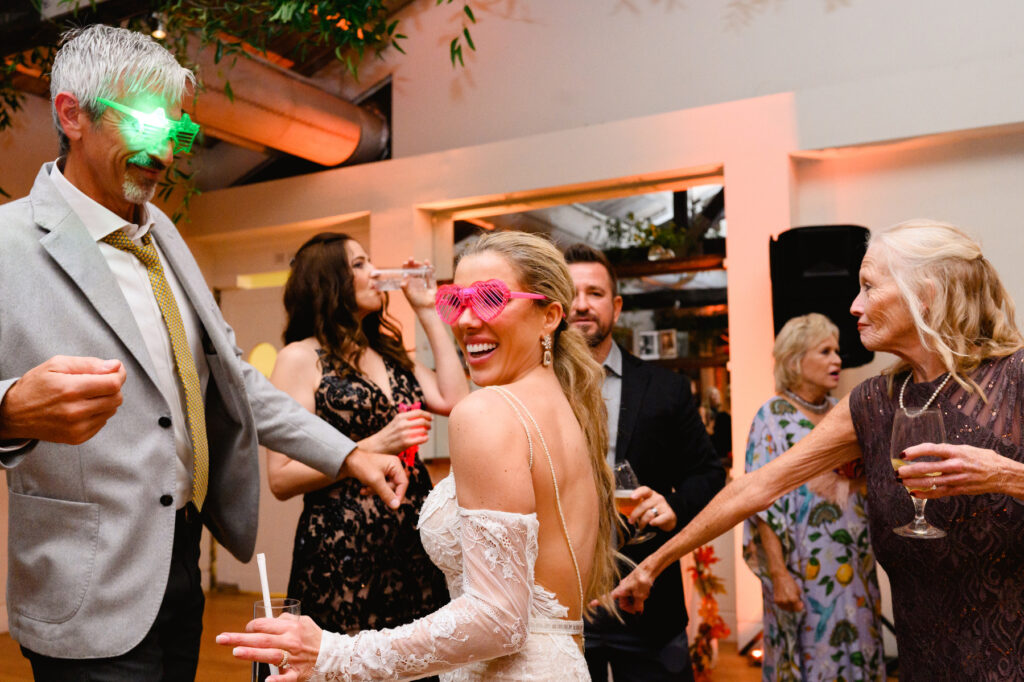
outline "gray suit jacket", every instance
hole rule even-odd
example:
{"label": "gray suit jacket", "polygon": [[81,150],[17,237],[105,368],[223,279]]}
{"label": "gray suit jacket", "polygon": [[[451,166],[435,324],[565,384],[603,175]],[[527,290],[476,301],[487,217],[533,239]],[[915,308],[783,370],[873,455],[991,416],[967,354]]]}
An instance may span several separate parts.
{"label": "gray suit jacket", "polygon": [[[124,653],[140,642],[155,620],[168,577],[177,502],[167,504],[175,489],[175,446],[172,430],[157,423],[171,412],[156,385],[153,367],[134,317],[98,246],[48,178],[51,164],[43,165],[29,196],[0,206],[0,401],[21,374],[57,354],[121,359],[127,371],[122,407],[97,435],[78,446],[39,442],[0,459],[6,469],[9,492],[9,568],[7,592],[11,633],[23,646],[45,655],[68,658],[110,657]],[[154,236],[201,321],[203,346],[210,373],[205,405],[210,457],[209,490],[202,516],[217,540],[243,561],[251,557],[255,543],[259,490],[258,443],[288,454],[329,475],[335,475],[354,444],[269,383],[259,372],[240,360],[240,352],[190,252],[170,220],[150,204]]]}

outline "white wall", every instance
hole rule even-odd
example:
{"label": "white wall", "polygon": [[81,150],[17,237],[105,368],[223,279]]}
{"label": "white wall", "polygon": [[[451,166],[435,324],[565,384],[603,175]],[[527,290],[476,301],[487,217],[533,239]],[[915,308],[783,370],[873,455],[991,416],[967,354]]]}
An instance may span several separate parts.
{"label": "white wall", "polygon": [[1010,0],[978,4],[952,0],[548,0],[478,0],[471,3],[479,22],[471,28],[478,51],[465,49],[467,69],[450,67],[446,42],[461,28],[460,2],[436,7],[434,0],[418,0],[400,13],[407,57],[388,50],[382,65],[369,59],[357,90],[391,71],[394,76],[394,155],[407,156],[782,92],[806,96],[822,114],[800,124],[808,145],[852,143],[854,134],[877,140],[917,133],[893,130],[919,125],[927,119],[893,104],[921,96],[945,102],[930,113],[928,125],[945,130],[945,118],[963,114],[957,127],[973,127],[979,116],[999,117],[999,110],[1022,98],[1021,90],[1002,78],[1002,69],[1024,70],[1018,27],[1024,24],[1024,4]]}
{"label": "white wall", "polygon": [[[56,135],[51,122],[49,100],[31,95],[25,98],[21,109],[12,119],[12,127],[0,133],[0,186],[12,199],[27,195],[42,164],[57,158],[58,146]],[[0,204],[8,199],[0,194]]]}
{"label": "white wall", "polygon": [[850,222],[876,229],[914,217],[932,218],[960,225],[981,241],[984,251],[1017,301],[1024,301],[1024,268],[1020,268],[1024,240],[1019,237],[1024,210],[1024,130],[992,130],[982,134],[937,140],[926,146],[898,144],[848,151],[818,160],[801,160],[795,163],[796,191],[793,212],[797,224],[843,223]]}

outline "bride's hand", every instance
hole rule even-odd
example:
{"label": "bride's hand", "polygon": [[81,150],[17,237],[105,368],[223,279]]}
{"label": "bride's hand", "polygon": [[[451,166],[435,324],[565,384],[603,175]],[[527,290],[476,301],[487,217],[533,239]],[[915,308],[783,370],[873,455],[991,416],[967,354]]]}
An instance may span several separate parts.
{"label": "bride's hand", "polygon": [[309,679],[318,658],[322,631],[309,617],[285,613],[276,618],[260,618],[250,621],[246,627],[246,633],[222,633],[216,637],[217,644],[234,647],[232,653],[236,658],[278,666],[284,661],[287,652],[286,664],[278,675],[267,678],[267,682],[296,682]]}

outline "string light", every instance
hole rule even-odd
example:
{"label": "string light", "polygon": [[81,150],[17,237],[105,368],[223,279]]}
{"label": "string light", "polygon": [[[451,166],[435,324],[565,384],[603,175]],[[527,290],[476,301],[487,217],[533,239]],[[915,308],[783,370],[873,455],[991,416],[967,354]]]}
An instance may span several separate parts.
{"label": "string light", "polygon": [[155,28],[152,30],[151,35],[154,39],[161,40],[165,39],[167,35],[162,14],[154,13],[152,16],[156,23]]}

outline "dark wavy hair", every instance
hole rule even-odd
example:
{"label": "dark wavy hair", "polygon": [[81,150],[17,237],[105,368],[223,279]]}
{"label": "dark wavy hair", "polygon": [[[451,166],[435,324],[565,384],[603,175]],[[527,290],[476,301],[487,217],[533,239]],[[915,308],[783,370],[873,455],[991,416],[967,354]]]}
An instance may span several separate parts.
{"label": "dark wavy hair", "polygon": [[291,272],[285,285],[284,298],[287,320],[283,338],[285,345],[313,336],[325,351],[323,364],[341,374],[358,371],[358,362],[365,349],[370,348],[411,371],[413,364],[402,344],[400,326],[387,313],[387,294],[380,310],[366,315],[359,324],[352,275],[345,244],[353,238],[343,233],[325,232],[316,235],[302,245],[293,257]]}

